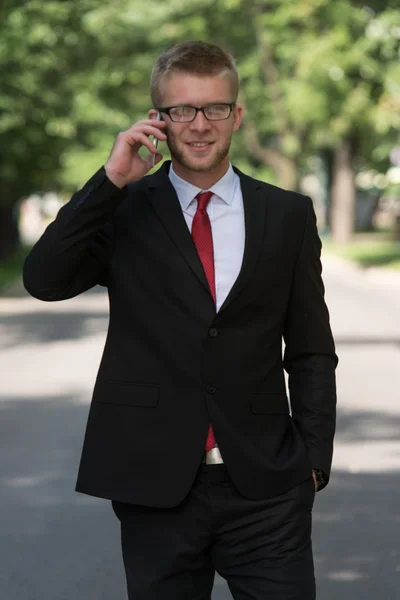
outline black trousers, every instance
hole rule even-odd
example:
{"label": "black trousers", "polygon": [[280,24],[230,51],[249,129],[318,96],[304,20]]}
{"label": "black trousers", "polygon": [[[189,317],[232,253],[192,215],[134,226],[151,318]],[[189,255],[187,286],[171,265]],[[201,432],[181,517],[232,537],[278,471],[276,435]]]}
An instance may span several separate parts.
{"label": "black trousers", "polygon": [[121,523],[122,551],[127,581],[129,600],[210,600],[216,570],[226,580],[235,600],[315,600],[315,584],[311,540],[311,514],[315,493],[314,482],[312,476],[300,485],[279,496],[265,500],[249,500],[240,495],[232,483],[224,465],[202,465],[190,493],[178,507],[165,509],[153,508],[112,501],[113,510]]}

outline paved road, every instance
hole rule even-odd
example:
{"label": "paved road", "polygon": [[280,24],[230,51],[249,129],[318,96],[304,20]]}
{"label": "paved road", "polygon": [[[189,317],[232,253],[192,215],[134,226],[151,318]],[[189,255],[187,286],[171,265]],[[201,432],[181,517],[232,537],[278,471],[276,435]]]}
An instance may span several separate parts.
{"label": "paved road", "polygon": [[[75,493],[74,486],[91,391],[102,349],[107,325],[107,302],[103,293],[94,291],[71,301],[51,305],[28,298],[22,293],[0,300],[0,515],[0,597],[5,600],[126,600],[117,523],[108,502]],[[314,545],[319,600],[394,600],[400,598],[400,401],[400,281],[378,276],[367,277],[352,269],[330,261],[325,264],[325,279],[334,332],[341,361],[338,370],[339,416],[333,475],[329,487],[316,497],[314,509]],[[212,600],[229,600],[231,596],[224,582],[217,577]]]}

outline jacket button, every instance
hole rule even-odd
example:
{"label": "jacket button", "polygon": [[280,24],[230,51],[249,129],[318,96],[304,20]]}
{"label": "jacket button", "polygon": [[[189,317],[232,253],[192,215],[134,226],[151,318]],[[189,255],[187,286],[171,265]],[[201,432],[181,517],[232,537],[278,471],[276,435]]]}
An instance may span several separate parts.
{"label": "jacket button", "polygon": [[209,384],[206,386],[206,390],[208,394],[215,394],[216,392],[216,388],[213,384]]}
{"label": "jacket button", "polygon": [[212,337],[217,337],[219,333],[218,329],[216,328],[210,328],[209,332],[209,336]]}

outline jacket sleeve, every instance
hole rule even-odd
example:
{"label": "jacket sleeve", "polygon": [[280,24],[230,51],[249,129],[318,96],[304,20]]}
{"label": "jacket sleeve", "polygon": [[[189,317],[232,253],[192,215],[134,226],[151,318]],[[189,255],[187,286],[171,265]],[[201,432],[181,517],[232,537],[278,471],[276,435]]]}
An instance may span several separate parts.
{"label": "jacket sleeve", "polygon": [[114,243],[113,234],[112,217],[126,195],[126,187],[122,190],[116,187],[107,177],[103,166],[87,183],[81,190],[74,194],[69,202],[61,208],[56,218],[48,227],[26,258],[23,269],[23,278],[24,286],[31,295],[41,300],[50,301],[62,300],[73,297],[89,289],[98,283],[106,284],[107,266],[112,256]]}
{"label": "jacket sleeve", "polygon": [[329,479],[332,460],[336,413],[336,396],[335,369],[338,362],[329,321],[329,314],[324,298],[324,287],[321,276],[322,269],[320,260],[321,244],[317,231],[315,214],[311,200],[307,197],[307,214],[303,238],[294,273],[284,329],[285,350],[284,359],[284,367],[289,376],[289,387],[292,418],[305,443],[313,468],[323,471]]}

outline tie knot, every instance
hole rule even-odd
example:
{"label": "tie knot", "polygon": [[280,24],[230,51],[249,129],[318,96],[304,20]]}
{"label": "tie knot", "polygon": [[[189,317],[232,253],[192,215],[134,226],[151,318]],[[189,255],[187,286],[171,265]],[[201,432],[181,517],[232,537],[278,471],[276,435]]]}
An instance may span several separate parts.
{"label": "tie knot", "polygon": [[198,210],[206,210],[207,207],[210,200],[213,195],[213,192],[207,191],[209,192],[203,192],[198,194],[196,197],[198,200]]}

